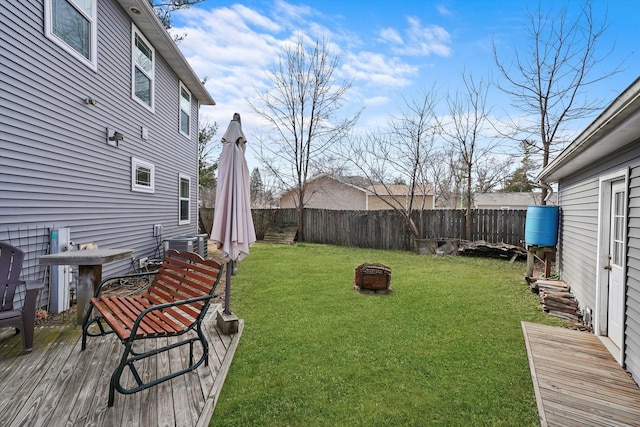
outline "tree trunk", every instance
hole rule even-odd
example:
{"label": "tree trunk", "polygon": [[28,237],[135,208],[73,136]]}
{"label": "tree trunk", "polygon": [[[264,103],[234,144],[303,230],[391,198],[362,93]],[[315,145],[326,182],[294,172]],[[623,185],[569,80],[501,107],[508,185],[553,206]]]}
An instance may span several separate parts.
{"label": "tree trunk", "polygon": [[303,207],[299,207],[297,211],[298,218],[297,222],[298,230],[298,241],[304,241],[304,212]]}
{"label": "tree trunk", "polygon": [[[544,141],[543,139],[543,168],[547,166],[549,162],[550,147],[550,143],[545,139]],[[543,186],[542,188],[540,205],[547,205],[546,200],[548,192],[547,188]]]}
{"label": "tree trunk", "polygon": [[466,216],[466,221],[465,236],[466,240],[471,241],[472,239],[472,219],[471,210],[470,206],[467,206],[466,213],[465,218]]}
{"label": "tree trunk", "polygon": [[472,239],[472,217],[471,213],[472,195],[472,184],[471,186],[472,172],[471,165],[468,165],[467,176],[467,183],[466,206],[466,219],[465,236],[466,240],[471,241]]}
{"label": "tree trunk", "polygon": [[303,205],[304,197],[304,192],[300,190],[299,194],[300,196],[298,202],[297,211],[298,241],[304,241],[304,203]]}
{"label": "tree trunk", "polygon": [[415,223],[411,217],[409,213],[405,216],[410,233],[416,238],[419,239],[425,237],[420,234],[420,233]]}

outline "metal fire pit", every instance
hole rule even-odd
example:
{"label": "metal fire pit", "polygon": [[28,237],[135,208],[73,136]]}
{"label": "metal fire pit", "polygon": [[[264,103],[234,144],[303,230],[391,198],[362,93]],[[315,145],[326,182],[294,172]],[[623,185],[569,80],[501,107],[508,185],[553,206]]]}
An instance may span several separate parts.
{"label": "metal fire pit", "polygon": [[381,264],[373,263],[366,263],[359,266],[355,269],[354,286],[361,291],[365,290],[384,293],[389,292],[389,288],[391,276],[391,269],[388,267]]}

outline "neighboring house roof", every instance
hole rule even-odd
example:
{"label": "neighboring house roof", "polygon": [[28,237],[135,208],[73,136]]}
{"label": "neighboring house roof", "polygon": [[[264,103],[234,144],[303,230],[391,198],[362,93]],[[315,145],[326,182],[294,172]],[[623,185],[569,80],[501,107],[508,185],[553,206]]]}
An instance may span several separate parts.
{"label": "neighboring house roof", "polygon": [[117,0],[140,31],[142,31],[146,37],[156,50],[167,62],[201,105],[215,105],[215,102],[205,87],[201,80],[195,73],[177,46],[168,32],[166,31],[150,5],[148,0]]}
{"label": "neighboring house roof", "polygon": [[326,176],[335,179],[344,183],[350,185],[360,188],[365,188],[370,185],[370,181],[366,178],[358,176],[335,176],[327,174],[322,174],[318,176]]}
{"label": "neighboring house roof", "polygon": [[[392,184],[388,185],[380,184],[366,186],[366,189],[371,192],[380,195],[408,196],[410,193],[410,186],[403,184]],[[415,196],[429,195],[433,195],[433,188],[431,185],[427,185],[425,189],[419,186],[415,188],[414,193]]]}
{"label": "neighboring house roof", "polygon": [[[542,170],[536,179],[546,182],[556,182],[564,177],[576,172],[597,160],[603,158],[631,142],[636,140],[640,134],[640,78],[638,78],[607,108],[567,147],[550,163]],[[606,144],[597,144],[605,137],[606,135]]]}
{"label": "neighboring house roof", "polygon": [[[308,188],[312,188],[314,183],[322,179],[333,181],[361,193],[364,198],[366,206],[369,206],[369,200],[387,200],[391,197],[406,201],[410,193],[410,186],[402,184],[395,184],[385,185],[378,183],[372,185],[368,178],[356,176],[337,176],[325,173],[321,173],[311,178],[307,181]],[[429,185],[425,188],[416,188],[414,196],[427,198],[433,195],[433,187]],[[280,193],[279,198],[281,201],[287,197],[291,197],[291,195],[296,189],[290,188]],[[309,191],[306,197],[313,198],[315,193]],[[331,191],[338,191],[335,188]]]}
{"label": "neighboring house roof", "polygon": [[[309,183],[325,177],[331,179],[338,181],[342,183],[353,187],[368,194],[403,196],[409,195],[410,186],[403,184],[387,184],[387,185],[379,183],[372,185],[370,180],[368,178],[357,176],[338,176],[325,173],[321,173],[309,179],[306,183]],[[415,189],[415,195],[417,196],[433,194],[433,188],[431,185],[427,185],[425,191],[419,187]],[[281,196],[292,190],[291,188],[283,192]]]}
{"label": "neighboring house roof", "polygon": [[[474,198],[474,203],[477,208],[525,208],[529,205],[537,205],[541,204],[541,192],[503,192],[501,193],[484,193],[476,194]],[[551,197],[547,202],[548,205],[557,205],[557,194],[553,193]]]}

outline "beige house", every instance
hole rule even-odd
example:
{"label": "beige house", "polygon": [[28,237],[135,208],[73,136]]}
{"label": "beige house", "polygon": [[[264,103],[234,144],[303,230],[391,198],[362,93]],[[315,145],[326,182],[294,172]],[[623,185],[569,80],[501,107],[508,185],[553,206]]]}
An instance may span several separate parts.
{"label": "beige house", "polygon": [[[406,208],[410,201],[410,188],[406,185],[389,185],[385,186],[381,184],[371,186],[367,179],[360,177],[350,177],[334,176],[327,174],[320,174],[308,180],[305,198],[305,208],[340,210],[382,210],[393,209],[389,204],[402,208]],[[424,209],[432,209],[434,201],[433,190],[429,185],[426,191],[416,190],[413,205],[413,209],[420,209],[424,201]],[[296,191],[291,189],[284,192],[280,197],[280,208],[296,208]]]}
{"label": "beige house", "polygon": [[[476,209],[526,209],[530,205],[541,205],[541,192],[497,192],[495,193],[479,193],[474,196],[474,204]],[[557,194],[553,193],[547,203],[547,205],[557,205]]]}

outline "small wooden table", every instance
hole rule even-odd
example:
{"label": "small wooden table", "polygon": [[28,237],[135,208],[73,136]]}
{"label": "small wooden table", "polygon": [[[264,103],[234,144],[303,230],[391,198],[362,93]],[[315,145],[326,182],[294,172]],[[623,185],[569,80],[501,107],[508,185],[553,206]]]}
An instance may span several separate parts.
{"label": "small wooden table", "polygon": [[83,322],[89,303],[102,279],[102,266],[108,263],[133,257],[133,249],[89,249],[87,250],[76,250],[40,256],[39,261],[39,265],[77,265],[79,269],[77,288],[77,303],[78,307],[77,316],[77,323],[79,326]]}

